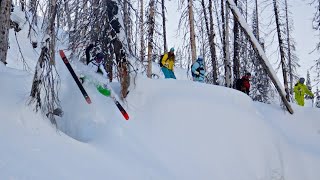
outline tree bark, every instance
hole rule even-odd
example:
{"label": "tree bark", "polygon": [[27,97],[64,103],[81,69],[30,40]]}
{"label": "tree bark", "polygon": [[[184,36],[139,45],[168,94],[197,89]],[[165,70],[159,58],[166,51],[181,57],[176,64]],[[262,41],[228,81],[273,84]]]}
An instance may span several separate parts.
{"label": "tree bark", "polygon": [[193,0],[188,0],[188,7],[189,19],[190,35],[191,52],[192,58],[192,63],[196,61],[196,47],[195,34],[194,21],[193,4]]}
{"label": "tree bark", "polygon": [[144,60],[145,49],[144,38],[144,10],[143,5],[144,1],[142,0],[140,0],[140,16],[139,20],[140,32],[140,59],[142,63]]}
{"label": "tree bark", "polygon": [[11,0],[1,0],[0,3],[0,61],[4,63],[4,64],[8,63],[6,61],[7,57],[7,53],[9,45],[8,43],[9,39],[10,18],[11,6]]}
{"label": "tree bark", "polygon": [[155,23],[155,0],[150,0],[149,7],[148,27],[148,60],[147,73],[147,77],[151,78],[152,72],[152,62],[153,44],[153,39]]}
{"label": "tree bark", "polygon": [[288,8],[287,0],[285,0],[285,6],[286,22],[286,27],[287,37],[286,41],[287,39],[288,53],[288,58],[289,74],[288,72],[290,79],[290,94],[293,94],[293,76],[292,67],[291,50],[291,45],[290,36],[289,25]]}
{"label": "tree bark", "polygon": [[224,4],[225,0],[221,0],[221,7],[222,21],[223,39],[223,55],[224,59],[225,77],[225,86],[231,88],[231,67],[230,63],[229,46],[229,8],[227,4],[228,3]]}
{"label": "tree bark", "polygon": [[[233,73],[234,77],[233,82],[240,78],[240,52],[239,35],[239,26],[236,17],[234,17],[234,30],[233,28],[234,34],[234,49],[233,66]],[[237,0],[234,0],[235,4],[237,5]]]}
{"label": "tree bark", "polygon": [[163,37],[164,43],[163,41],[164,45],[164,52],[167,52],[167,44],[166,29],[166,22],[165,7],[165,0],[161,0],[162,14],[162,18],[163,24],[162,22],[163,26]]}
{"label": "tree bark", "polygon": [[123,9],[124,8],[123,12],[124,16],[124,24],[125,32],[127,37],[128,47],[129,52],[132,53],[132,46],[131,37],[132,39],[131,34],[131,26],[130,13],[130,9],[128,5],[129,4],[129,0],[124,0],[124,5]]}

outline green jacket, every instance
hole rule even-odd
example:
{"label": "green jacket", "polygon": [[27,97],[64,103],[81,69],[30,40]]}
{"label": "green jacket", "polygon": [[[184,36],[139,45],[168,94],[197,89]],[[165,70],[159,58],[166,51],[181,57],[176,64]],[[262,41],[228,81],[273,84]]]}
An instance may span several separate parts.
{"label": "green jacket", "polygon": [[304,98],[305,94],[307,94],[313,97],[314,95],[308,88],[306,85],[298,82],[299,83],[295,84],[294,90],[295,96],[294,95],[296,102],[297,100],[298,105],[303,106],[304,106]]}

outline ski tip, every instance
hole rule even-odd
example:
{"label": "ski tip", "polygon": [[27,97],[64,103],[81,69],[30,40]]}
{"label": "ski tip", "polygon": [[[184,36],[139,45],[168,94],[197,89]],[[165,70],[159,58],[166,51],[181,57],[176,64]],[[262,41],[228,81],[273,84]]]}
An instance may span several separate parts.
{"label": "ski tip", "polygon": [[64,51],[63,50],[59,50],[59,53],[62,58],[66,57]]}
{"label": "ski tip", "polygon": [[90,97],[85,97],[87,103],[90,104],[91,104],[91,100]]}
{"label": "ski tip", "polygon": [[123,115],[126,120],[129,120],[129,116],[126,112],[122,112]]}

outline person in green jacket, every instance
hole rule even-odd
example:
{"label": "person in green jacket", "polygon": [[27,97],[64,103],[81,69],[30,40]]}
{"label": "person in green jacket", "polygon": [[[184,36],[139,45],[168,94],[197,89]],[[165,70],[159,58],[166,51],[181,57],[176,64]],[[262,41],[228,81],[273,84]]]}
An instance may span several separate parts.
{"label": "person in green jacket", "polygon": [[300,78],[298,82],[295,84],[294,91],[295,95],[295,99],[298,105],[303,106],[304,106],[304,98],[305,94],[307,94],[311,96],[313,99],[314,95],[308,88],[305,84],[304,85],[305,80],[304,78]]}

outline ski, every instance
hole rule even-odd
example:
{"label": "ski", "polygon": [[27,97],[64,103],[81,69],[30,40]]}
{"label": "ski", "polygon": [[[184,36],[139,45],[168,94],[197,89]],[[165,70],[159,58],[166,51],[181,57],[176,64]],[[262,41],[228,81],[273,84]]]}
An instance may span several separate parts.
{"label": "ski", "polygon": [[73,78],[78,86],[85,99],[88,104],[91,104],[91,100],[81,83],[78,78],[70,64],[63,50],[59,50],[59,53],[64,63],[71,74]]}
{"label": "ski", "polygon": [[[103,88],[109,90],[110,90],[111,93],[107,94],[109,95],[104,95],[107,96],[113,99],[114,102],[117,107],[125,119],[125,120],[129,120],[129,116],[125,109],[123,107],[119,102],[114,95],[112,88],[107,85],[108,84],[103,84]],[[101,90],[99,91],[102,95],[103,94]]]}

